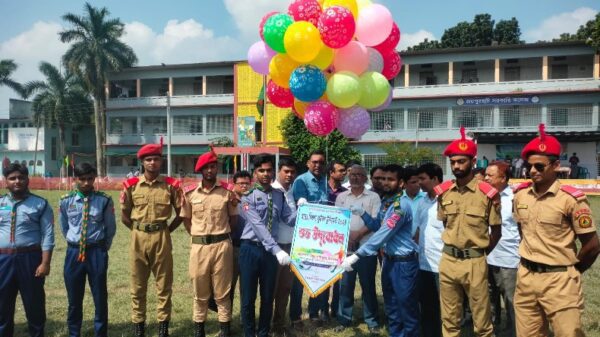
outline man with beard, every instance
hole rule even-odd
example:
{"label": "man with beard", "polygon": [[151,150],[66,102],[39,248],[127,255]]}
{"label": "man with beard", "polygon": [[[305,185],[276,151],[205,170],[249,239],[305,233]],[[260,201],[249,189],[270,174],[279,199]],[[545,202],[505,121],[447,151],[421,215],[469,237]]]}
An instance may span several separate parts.
{"label": "man with beard", "polygon": [[456,337],[460,334],[464,295],[468,297],[469,305],[473,313],[473,322],[476,335],[486,337],[493,335],[488,287],[488,269],[485,255],[493,250],[501,235],[501,225],[499,192],[487,183],[476,180],[473,174],[473,168],[476,162],[477,146],[473,141],[465,139],[465,129],[460,127],[461,138],[452,142],[444,151],[444,155],[449,157],[451,167],[456,180],[447,181],[435,187],[438,198],[438,219],[443,221],[445,228],[441,238],[444,242],[443,252],[439,267],[442,321],[442,329],[444,337]]}

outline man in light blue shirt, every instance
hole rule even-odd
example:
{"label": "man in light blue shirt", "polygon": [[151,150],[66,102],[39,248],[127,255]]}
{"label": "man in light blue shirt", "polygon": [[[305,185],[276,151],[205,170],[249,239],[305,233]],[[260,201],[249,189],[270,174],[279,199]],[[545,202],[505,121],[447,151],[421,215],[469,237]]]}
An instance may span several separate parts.
{"label": "man in light blue shirt", "polygon": [[[404,169],[404,188],[403,193],[401,198],[407,201],[411,208],[413,214],[417,214],[417,206],[424,197],[425,197],[426,193],[421,190],[418,177],[417,168],[413,166],[405,166]],[[412,232],[414,236],[419,226],[415,221],[415,217],[413,217]]]}
{"label": "man in light blue shirt", "polygon": [[[516,285],[517,271],[520,260],[519,250],[520,236],[517,224],[513,218],[513,200],[514,196],[512,190],[508,185],[510,169],[509,165],[504,162],[500,162],[494,161],[486,168],[485,181],[490,184],[500,192],[502,225],[502,236],[495,248],[487,257],[491,281],[492,294],[490,296],[496,318],[501,317],[501,310],[499,296],[503,297],[507,315],[507,321],[508,332],[510,336],[515,336],[516,332],[513,299]],[[496,329],[500,323],[495,319]],[[498,300],[493,300],[495,296]]]}
{"label": "man in light blue shirt", "polygon": [[54,242],[54,224],[52,207],[48,204],[47,200],[31,193],[28,188],[28,168],[14,162],[3,169],[3,173],[9,193],[0,197],[0,336],[14,336],[14,317],[17,292],[21,295],[27,321],[30,337],[43,337],[46,318],[44,285],[45,277],[49,274]]}

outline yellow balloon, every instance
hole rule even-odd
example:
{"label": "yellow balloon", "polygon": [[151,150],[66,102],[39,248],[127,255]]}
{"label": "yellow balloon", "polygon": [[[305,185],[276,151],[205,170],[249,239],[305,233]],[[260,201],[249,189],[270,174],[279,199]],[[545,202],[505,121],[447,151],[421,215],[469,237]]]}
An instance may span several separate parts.
{"label": "yellow balloon", "polygon": [[274,82],[279,86],[285,88],[289,88],[289,79],[292,73],[300,64],[292,59],[286,54],[277,53],[271,60],[269,66],[269,74]]}
{"label": "yellow balloon", "polygon": [[324,9],[334,6],[339,6],[347,8],[353,15],[356,20],[358,17],[358,8],[357,1],[355,0],[325,0],[323,6]]}
{"label": "yellow balloon", "polygon": [[363,8],[368,6],[372,4],[372,1],[370,0],[356,0],[358,9],[358,12],[360,12]]}
{"label": "yellow balloon", "polygon": [[294,100],[294,110],[296,114],[297,117],[301,119],[304,119],[305,111],[308,106],[311,103],[309,102],[305,102],[295,99]]}
{"label": "yellow balloon", "polygon": [[287,29],[284,36],[284,44],[286,52],[291,58],[300,63],[305,63],[314,59],[319,53],[323,44],[321,40],[319,30],[311,23],[307,21],[298,21],[291,24]]}
{"label": "yellow balloon", "polygon": [[308,63],[316,66],[322,70],[323,70],[329,67],[333,61],[334,55],[334,50],[324,45],[323,45],[318,55],[312,60]]}

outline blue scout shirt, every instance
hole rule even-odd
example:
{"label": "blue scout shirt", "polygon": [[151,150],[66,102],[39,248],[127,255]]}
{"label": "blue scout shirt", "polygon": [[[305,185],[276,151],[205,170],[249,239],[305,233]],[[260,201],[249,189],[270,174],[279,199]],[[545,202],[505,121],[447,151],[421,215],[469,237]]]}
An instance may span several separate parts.
{"label": "blue scout shirt", "polygon": [[[40,245],[43,251],[49,251],[53,249],[55,243],[54,234],[54,218],[52,207],[48,204],[47,200],[34,194],[28,193],[23,200],[14,200],[10,193],[0,197],[0,248],[17,248]],[[11,240],[11,224],[14,220],[14,240]]]}
{"label": "blue scout shirt", "polygon": [[296,202],[301,198],[306,199],[309,203],[328,204],[328,188],[327,177],[323,175],[318,179],[309,171],[303,174],[302,174],[295,179],[292,188],[294,198]]}
{"label": "blue scout shirt", "polygon": [[[400,255],[398,256],[408,255],[417,251],[418,247],[412,238],[412,211],[408,202],[404,199],[396,198],[395,202],[389,206],[383,217],[380,228],[355,252],[359,256],[369,256],[376,255],[380,247],[385,244],[384,251],[389,256]],[[373,219],[365,212],[363,219],[368,218]]]}
{"label": "blue scout shirt", "polygon": [[[242,209],[242,215],[246,221],[241,238],[243,240],[250,240],[260,242],[266,250],[274,255],[282,249],[276,244],[278,226],[283,223],[289,226],[294,226],[295,222],[296,212],[291,210],[286,202],[284,194],[280,190],[272,189],[266,193],[257,188],[253,188],[248,194],[243,196],[241,201]],[[272,202],[271,229],[269,229],[269,198]]]}
{"label": "blue scout shirt", "polygon": [[[107,248],[110,248],[116,232],[116,224],[113,201],[109,196],[101,192],[94,191],[88,196],[89,210],[89,214],[86,241],[87,244],[93,244],[105,240]],[[84,201],[85,197],[76,191],[72,191],[62,197],[59,203],[59,221],[62,233],[68,243],[75,244],[79,244],[80,236],[82,228]]]}

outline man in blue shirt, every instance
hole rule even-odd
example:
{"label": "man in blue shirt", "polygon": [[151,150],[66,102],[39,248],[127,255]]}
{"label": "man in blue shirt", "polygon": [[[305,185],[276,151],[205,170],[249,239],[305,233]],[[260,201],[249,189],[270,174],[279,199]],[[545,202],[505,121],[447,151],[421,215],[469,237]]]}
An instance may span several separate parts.
{"label": "man in blue shirt", "polygon": [[[290,209],[282,191],[272,188],[271,183],[274,176],[274,168],[272,157],[266,154],[260,154],[253,158],[255,185],[249,194],[243,196],[241,201],[242,207],[241,215],[245,218],[246,224],[242,234],[239,261],[240,270],[241,308],[242,323],[245,337],[267,337],[269,333],[273,311],[274,292],[278,265],[290,265],[290,256],[276,244],[278,227],[282,225],[294,226],[296,213]],[[255,328],[255,303],[258,286],[260,290],[260,313],[258,329]]]}
{"label": "man in blue shirt", "polygon": [[64,278],[69,303],[68,307],[67,322],[70,337],[77,337],[81,335],[82,317],[86,278],[88,279],[95,307],[94,327],[97,337],[106,337],[108,325],[107,280],[108,255],[116,230],[116,224],[112,199],[106,194],[94,190],[94,184],[97,174],[97,169],[88,163],[82,163],[73,168],[76,179],[77,189],[63,196],[59,203],[59,220],[62,233],[67,242],[67,247],[64,268]]}
{"label": "man in blue shirt", "polygon": [[52,208],[45,199],[30,193],[28,187],[28,169],[20,164],[13,163],[3,169],[3,173],[9,193],[0,197],[0,336],[12,337],[14,332],[14,316],[17,293],[20,293],[27,320],[30,337],[43,337],[46,318],[44,285],[45,277],[49,274],[52,254],[54,246],[53,215]]}
{"label": "man in blue shirt", "polygon": [[366,225],[370,228],[375,227],[379,223],[379,230],[352,255],[345,258],[341,265],[346,271],[353,271],[352,265],[363,257],[376,255],[381,247],[385,245],[384,250],[385,255],[381,275],[385,310],[388,321],[388,328],[390,337],[406,336],[411,337],[418,337],[419,331],[418,285],[417,287],[419,265],[417,256],[418,246],[413,240],[412,227],[412,211],[407,201],[401,199],[400,186],[404,172],[400,166],[391,164],[385,167],[385,184],[389,190],[394,192],[393,201],[388,207],[383,216],[379,216],[374,220],[362,207],[351,207],[353,214],[361,216]]}
{"label": "man in blue shirt", "polygon": [[[417,168],[413,166],[405,166],[404,169],[404,174],[403,178],[404,184],[404,188],[403,193],[401,198],[407,200],[411,208],[413,215],[417,214],[417,206],[424,197],[425,197],[426,193],[421,190],[418,177]],[[412,230],[414,236],[418,228],[418,224],[414,222],[415,216],[413,217],[413,221]]]}

